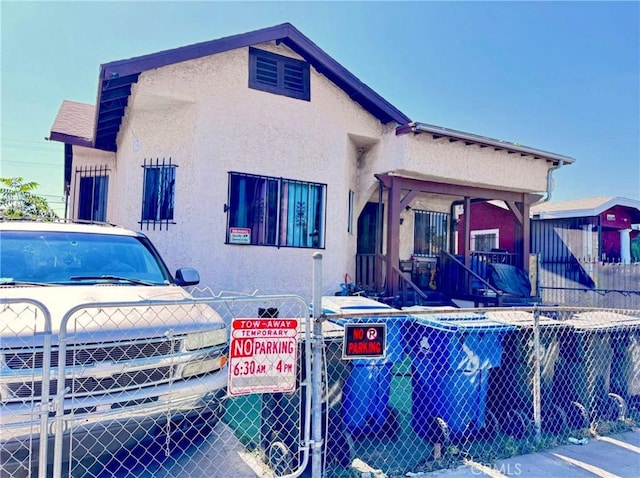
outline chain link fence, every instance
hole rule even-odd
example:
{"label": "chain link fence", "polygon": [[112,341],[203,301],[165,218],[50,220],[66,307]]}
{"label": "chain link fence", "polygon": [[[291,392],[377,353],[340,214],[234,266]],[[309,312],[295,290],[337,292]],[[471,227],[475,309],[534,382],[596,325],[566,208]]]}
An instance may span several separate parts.
{"label": "chain link fence", "polygon": [[[348,314],[326,315],[327,320],[342,326],[354,323],[372,327],[376,324],[386,324],[387,352],[384,358],[352,360],[333,377],[328,376],[328,388],[342,384],[342,400],[340,411],[352,458],[351,467],[364,472],[378,469],[378,476],[397,477],[461,465],[467,460],[492,466],[499,459],[533,452],[583,438],[625,431],[640,424],[640,311],[557,308],[439,310],[365,311],[371,305],[365,302],[357,313],[351,304]],[[326,476],[344,476],[345,469],[329,468]]]}
{"label": "chain link fence", "polygon": [[[84,304],[64,313],[61,324],[52,326],[47,308],[31,301],[0,299],[2,335],[1,421],[0,476],[111,477],[274,477],[295,476],[358,477],[364,474],[391,477],[452,467],[469,460],[489,465],[499,459],[540,450],[575,439],[618,432],[640,425],[640,311],[576,308],[396,309],[366,301],[344,309],[325,307],[321,319],[322,338],[313,339],[309,304],[295,296],[215,296],[195,290],[196,299]],[[312,376],[311,356],[320,346],[323,358],[319,376]],[[322,381],[320,407],[312,408],[312,384]],[[320,414],[322,442],[315,442],[312,411]],[[313,470],[311,456],[320,445],[323,473]],[[368,343],[380,339],[380,333],[386,346],[380,350]]]}

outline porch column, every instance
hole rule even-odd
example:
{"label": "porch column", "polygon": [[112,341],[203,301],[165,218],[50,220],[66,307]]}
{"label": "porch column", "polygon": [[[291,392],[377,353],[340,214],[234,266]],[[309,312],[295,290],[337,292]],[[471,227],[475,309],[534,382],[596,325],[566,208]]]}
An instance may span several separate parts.
{"label": "porch column", "polygon": [[387,234],[386,274],[387,288],[391,295],[396,295],[399,289],[397,272],[396,274],[394,267],[399,267],[399,241],[400,223],[401,197],[401,182],[400,178],[394,176],[390,176],[391,182],[388,193]]}
{"label": "porch column", "polygon": [[464,200],[464,261],[465,266],[469,268],[471,264],[470,258],[471,250],[470,244],[471,238],[470,222],[471,208],[471,199],[469,196],[465,196]]}
{"label": "porch column", "polygon": [[531,237],[530,205],[525,201],[522,206],[522,214],[523,218],[522,227],[523,232],[522,253],[522,266],[524,270],[528,271],[530,267],[530,261],[529,261]]}

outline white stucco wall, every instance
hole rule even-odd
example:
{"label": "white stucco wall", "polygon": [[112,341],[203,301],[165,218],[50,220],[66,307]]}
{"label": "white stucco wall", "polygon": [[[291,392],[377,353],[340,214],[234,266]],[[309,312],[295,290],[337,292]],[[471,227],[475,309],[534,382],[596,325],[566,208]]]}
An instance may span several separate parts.
{"label": "white stucco wall", "polygon": [[[423,133],[418,135],[406,134],[397,138],[406,145],[406,153],[403,157],[403,163],[396,165],[397,170],[419,178],[466,185],[470,185],[521,192],[541,192],[546,191],[547,172],[551,164],[544,160],[518,154],[511,154],[503,150],[497,151],[491,147],[482,148],[477,145],[465,145],[464,141],[450,142],[447,138],[433,139],[431,135]],[[413,172],[421,172],[418,176]]]}
{"label": "white stucco wall", "polygon": [[[383,133],[382,124],[322,75],[311,69],[311,102],[303,101],[248,88],[248,49],[240,49],[142,73],[134,87],[119,136],[117,159],[119,180],[110,194],[117,194],[121,208],[110,208],[110,220],[138,229],[141,210],[143,163],[145,158],[170,158],[178,166],[176,176],[175,226],[171,223],[166,231],[142,229],[162,251],[172,271],[181,266],[194,266],[200,271],[202,283],[217,291],[276,293],[296,293],[310,300],[312,292],[313,249],[282,248],[225,244],[226,218],[223,207],[227,200],[228,171],[232,171],[309,181],[327,184],[326,240],[323,252],[324,290],[329,294],[336,292],[346,272],[354,276],[356,237],[347,233],[348,190],[356,191],[355,220],[366,201],[358,183],[358,143],[379,141]],[[269,44],[260,48],[295,57],[286,47]],[[361,180],[368,185],[376,179]]]}

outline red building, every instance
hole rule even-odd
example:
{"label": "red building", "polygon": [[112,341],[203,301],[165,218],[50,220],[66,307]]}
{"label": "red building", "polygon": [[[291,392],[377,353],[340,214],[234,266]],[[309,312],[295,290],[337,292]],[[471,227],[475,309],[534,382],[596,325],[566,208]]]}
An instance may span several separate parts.
{"label": "red building", "polygon": [[[571,258],[603,262],[640,262],[640,201],[622,197],[592,197],[574,200],[555,202],[546,202],[531,206],[531,252],[539,254],[542,261],[563,261]],[[510,252],[515,252],[515,233],[516,219],[513,214],[502,202],[476,202],[471,205],[470,223],[471,241],[470,247],[472,251],[489,251],[493,249],[501,249]],[[459,251],[463,249],[465,217],[464,213],[459,216],[457,238]]]}

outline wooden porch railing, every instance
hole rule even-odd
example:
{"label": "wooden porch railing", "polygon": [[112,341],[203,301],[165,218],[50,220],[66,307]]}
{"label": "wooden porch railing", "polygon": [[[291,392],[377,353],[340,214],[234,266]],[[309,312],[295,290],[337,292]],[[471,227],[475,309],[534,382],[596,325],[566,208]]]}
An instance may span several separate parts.
{"label": "wooden porch railing", "polygon": [[[356,259],[356,284],[372,296],[376,296],[381,297],[389,295],[389,287],[386,287],[385,276],[385,272],[386,256],[379,254],[357,254]],[[387,297],[385,298],[401,305],[409,303],[421,304],[429,302],[430,298],[412,279],[410,274],[401,270],[399,266],[393,265],[394,273],[398,275],[398,290],[399,292],[397,297]]]}
{"label": "wooden porch railing", "polygon": [[501,263],[515,266],[519,266],[519,255],[513,253],[498,251],[472,251],[471,254],[471,259],[485,263]]}
{"label": "wooden porch railing", "polygon": [[441,251],[439,262],[438,284],[441,291],[450,297],[465,300],[473,301],[475,305],[482,303],[486,305],[491,304],[502,305],[502,300],[503,292],[490,284],[481,274],[481,268],[486,266],[487,262],[481,261],[479,257],[472,257],[472,268],[468,267],[454,256],[446,251]]}
{"label": "wooden porch railing", "polygon": [[376,275],[378,272],[378,263],[379,261],[375,252],[370,254],[356,254],[356,263],[355,280],[357,285],[368,293],[377,292],[378,287],[377,284]]}

